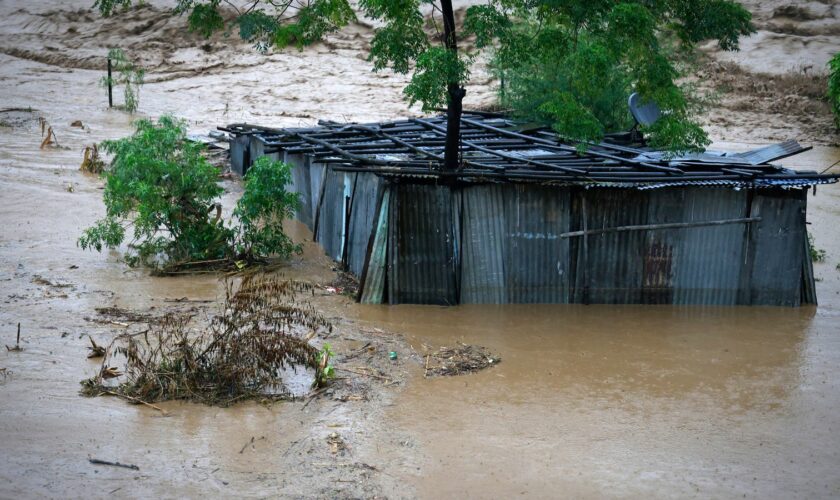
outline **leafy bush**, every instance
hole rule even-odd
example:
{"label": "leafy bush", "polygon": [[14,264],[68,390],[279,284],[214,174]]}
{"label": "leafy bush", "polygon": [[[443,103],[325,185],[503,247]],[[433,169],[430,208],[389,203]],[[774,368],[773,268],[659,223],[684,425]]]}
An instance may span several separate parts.
{"label": "leafy bush", "polygon": [[124,109],[130,113],[134,113],[138,109],[139,103],[139,91],[144,82],[145,70],[137,66],[129,60],[123,50],[118,48],[109,49],[108,57],[112,62],[114,71],[116,71],[117,75],[106,76],[102,78],[101,83],[102,87],[111,87],[119,85],[123,85],[124,99]]}
{"label": "leafy bush", "polygon": [[135,133],[127,138],[103,142],[103,149],[114,156],[110,169],[105,173],[106,183],[103,197],[106,207],[106,216],[84,231],[78,242],[83,249],[117,248],[124,240],[128,228],[133,232],[125,260],[131,265],[140,264],[167,271],[198,264],[216,264],[224,266],[238,260],[253,261],[273,255],[286,257],[298,249],[283,232],[281,220],[291,214],[297,202],[297,195],[285,192],[285,187],[289,182],[289,167],[279,162],[261,161],[246,183],[245,195],[234,211],[240,219],[240,225],[227,227],[222,219],[219,198],[223,191],[217,183],[218,170],[202,156],[203,145],[186,140],[185,122],[164,116],[156,124],[148,120],[137,120]]}
{"label": "leafy bush", "polygon": [[298,194],[285,191],[287,186],[291,184],[291,171],[289,165],[276,161],[264,156],[256,160],[245,176],[245,191],[233,212],[239,221],[239,238],[237,244],[237,252],[242,258],[252,259],[274,254],[285,256],[302,251],[300,245],[296,245],[283,230],[282,223],[284,219],[293,217],[294,211],[299,205]]}
{"label": "leafy bush", "polygon": [[838,128],[840,128],[840,53],[836,53],[829,63],[830,72],[828,86],[828,95],[835,117],[835,122]]}

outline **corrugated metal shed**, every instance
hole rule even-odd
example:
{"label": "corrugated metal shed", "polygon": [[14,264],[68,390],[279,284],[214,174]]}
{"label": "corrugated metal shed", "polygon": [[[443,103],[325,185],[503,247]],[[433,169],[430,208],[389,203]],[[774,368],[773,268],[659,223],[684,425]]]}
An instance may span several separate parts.
{"label": "corrugated metal shed", "polygon": [[742,154],[703,154],[672,158],[637,149],[600,143],[582,155],[542,129],[519,130],[509,120],[466,118],[462,168],[453,173],[442,172],[436,164],[442,150],[441,121],[418,119],[382,124],[336,126],[282,130],[236,126],[231,143],[232,164],[246,166],[261,154],[283,159],[292,165],[293,189],[301,194],[302,205],[296,216],[310,227],[326,253],[361,278],[360,300],[366,303],[537,303],[754,304],[793,306],[816,301],[804,220],[807,186],[838,181],[836,177],[788,170],[764,162],[804,150],[793,141]]}

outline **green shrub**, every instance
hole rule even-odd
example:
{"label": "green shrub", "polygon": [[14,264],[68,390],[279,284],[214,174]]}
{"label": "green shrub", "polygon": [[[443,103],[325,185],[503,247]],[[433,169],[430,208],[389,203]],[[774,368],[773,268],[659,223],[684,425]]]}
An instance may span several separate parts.
{"label": "green shrub", "polygon": [[199,264],[215,264],[223,266],[242,260],[251,262],[273,255],[286,257],[298,249],[283,231],[282,220],[291,215],[297,203],[297,195],[284,191],[290,180],[289,166],[266,159],[257,162],[246,180],[245,192],[234,212],[240,220],[238,225],[226,226],[221,216],[221,206],[218,200],[223,191],[217,182],[219,171],[202,156],[203,145],[187,140],[185,122],[166,116],[154,123],[148,120],[137,120],[135,133],[130,137],[102,143],[104,150],[114,156],[109,170],[105,172],[106,185],[103,197],[106,208],[106,216],[84,231],[78,242],[83,249],[117,248],[125,240],[127,230],[133,232],[125,259],[131,265],[139,264],[166,271]]}
{"label": "green shrub", "polygon": [[291,170],[289,165],[263,156],[255,161],[245,176],[245,192],[238,202],[234,212],[240,223],[237,245],[237,252],[242,258],[253,259],[271,255],[288,256],[294,252],[298,254],[301,250],[300,245],[295,245],[282,228],[283,219],[292,218],[299,203],[298,194],[287,192],[285,187],[291,184]]}
{"label": "green shrub", "polygon": [[840,53],[836,53],[829,63],[830,72],[828,86],[828,95],[835,117],[835,123],[839,129],[840,127]]}

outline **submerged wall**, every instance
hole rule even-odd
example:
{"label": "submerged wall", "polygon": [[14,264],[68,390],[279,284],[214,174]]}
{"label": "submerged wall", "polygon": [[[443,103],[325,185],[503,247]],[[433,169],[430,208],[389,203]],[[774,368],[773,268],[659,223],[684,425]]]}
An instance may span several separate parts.
{"label": "submerged wall", "polygon": [[805,227],[806,191],[801,189],[734,189],[730,187],[674,187],[649,190],[567,187],[512,183],[439,185],[416,179],[389,180],[367,172],[342,172],[309,156],[280,153],[278,157],[293,165],[294,190],[301,194],[302,205],[296,216],[310,228],[325,252],[361,279],[360,300],[371,303],[601,303],[755,305],[795,306],[816,301]]}

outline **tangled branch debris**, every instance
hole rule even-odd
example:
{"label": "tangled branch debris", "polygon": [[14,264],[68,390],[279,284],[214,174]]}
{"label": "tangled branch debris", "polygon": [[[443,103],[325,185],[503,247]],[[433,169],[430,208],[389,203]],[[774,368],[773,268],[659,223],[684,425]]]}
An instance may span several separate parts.
{"label": "tangled branch debris", "polygon": [[[192,315],[169,314],[150,324],[148,331],[118,336],[107,349],[98,376],[82,381],[82,394],[90,396],[112,394],[143,402],[149,402],[178,399],[198,401],[207,404],[225,406],[240,400],[256,398],[284,398],[290,396],[283,379],[284,370],[308,369],[314,371],[316,383],[322,383],[328,378],[323,376],[320,351],[303,339],[307,332],[332,329],[332,325],[307,302],[295,300],[301,293],[312,293],[312,284],[261,274],[245,277],[237,288],[228,281],[222,311],[205,328],[191,329]],[[114,367],[115,358],[124,358],[124,374]],[[125,378],[116,385],[106,382],[108,377]]]}
{"label": "tangled branch debris", "polygon": [[453,376],[478,371],[499,363],[501,358],[491,354],[489,350],[481,346],[464,344],[459,342],[457,347],[442,347],[436,352],[427,354],[425,360],[425,377],[440,376]]}

